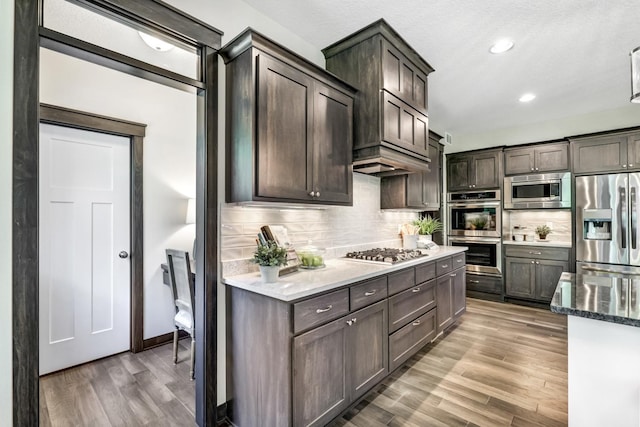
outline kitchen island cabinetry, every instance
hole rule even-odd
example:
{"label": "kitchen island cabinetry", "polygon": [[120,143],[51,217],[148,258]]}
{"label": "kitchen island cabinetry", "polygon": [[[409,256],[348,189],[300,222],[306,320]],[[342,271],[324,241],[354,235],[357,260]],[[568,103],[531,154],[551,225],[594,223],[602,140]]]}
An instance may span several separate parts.
{"label": "kitchen island cabinetry", "polygon": [[569,271],[569,248],[544,248],[532,246],[525,247],[505,245],[505,292],[507,297],[519,298],[547,303],[550,302],[559,279],[563,272]]}
{"label": "kitchen island cabinetry", "polygon": [[355,128],[354,153],[354,171],[360,167],[365,168],[374,163],[383,169],[372,171],[370,173],[404,169],[410,164],[413,172],[426,171],[429,157],[428,118],[428,94],[427,77],[434,69],[421,57],[382,19],[323,49],[327,69],[360,90],[355,104],[357,121]]}
{"label": "kitchen island cabinetry", "polygon": [[443,148],[439,141],[440,138],[430,132],[429,149],[429,157],[432,161],[429,165],[430,170],[427,172],[390,176],[381,178],[381,209],[418,209],[422,211],[435,211],[440,210],[441,205],[440,196],[442,192],[441,171],[441,159]]}
{"label": "kitchen island cabinetry", "polygon": [[352,205],[353,100],[356,92],[351,86],[252,30],[247,30],[219,51],[226,62],[227,81],[226,194],[226,202],[276,202]]}
{"label": "kitchen island cabinetry", "polygon": [[561,171],[568,171],[570,166],[568,158],[569,146],[568,142],[560,142],[558,143],[548,143],[518,148],[505,148],[504,153],[504,163],[505,175],[510,175],[525,174]]}
{"label": "kitchen island cabinetry", "polygon": [[573,170],[574,174],[606,172],[610,173],[640,170],[640,130],[624,132],[617,132],[588,136],[571,138],[573,163]]}
{"label": "kitchen island cabinetry", "polygon": [[467,152],[459,154],[455,153],[447,156],[447,187],[448,191],[460,191],[472,189],[475,190],[499,188],[502,175],[502,149],[494,149],[471,152]]}
{"label": "kitchen island cabinetry", "polygon": [[[464,272],[464,253],[458,248],[443,248],[431,256],[391,266],[371,265],[355,261],[327,260],[327,268],[283,277],[276,284],[261,284],[256,273],[223,279],[230,287],[230,355],[233,383],[234,424],[244,426],[322,426],[331,421],[437,336],[437,281],[442,277],[449,278],[453,272]],[[452,304],[451,312],[458,316],[464,311],[464,294],[452,289],[452,293],[446,304]],[[306,282],[315,283],[311,289]]]}

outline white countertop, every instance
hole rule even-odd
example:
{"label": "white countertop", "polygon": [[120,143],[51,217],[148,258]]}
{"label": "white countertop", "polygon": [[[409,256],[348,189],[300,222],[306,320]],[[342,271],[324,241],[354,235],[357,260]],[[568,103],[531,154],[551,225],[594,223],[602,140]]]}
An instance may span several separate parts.
{"label": "white countertop", "polygon": [[563,241],[556,241],[552,240],[540,241],[539,240],[533,241],[521,241],[503,240],[503,244],[508,245],[533,246],[548,247],[552,247],[571,248],[572,245],[571,242]]}
{"label": "white countertop", "polygon": [[246,290],[287,302],[293,301],[331,290],[360,281],[442,258],[466,251],[469,248],[456,246],[441,246],[435,251],[426,251],[427,256],[394,264],[379,264],[341,258],[325,260],[326,267],[315,270],[307,270],[301,269],[297,272],[280,277],[277,283],[263,283],[258,272],[226,277],[221,280],[227,285]]}

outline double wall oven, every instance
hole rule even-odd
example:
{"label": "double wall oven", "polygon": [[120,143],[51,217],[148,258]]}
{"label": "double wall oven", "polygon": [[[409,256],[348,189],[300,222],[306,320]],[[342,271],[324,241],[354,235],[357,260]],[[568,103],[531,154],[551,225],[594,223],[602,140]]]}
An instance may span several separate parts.
{"label": "double wall oven", "polygon": [[489,190],[485,191],[448,193],[448,227],[447,231],[449,244],[453,246],[465,246],[469,248],[466,254],[467,264],[467,271],[483,275],[501,276],[502,272],[501,239],[501,216],[500,190]]}

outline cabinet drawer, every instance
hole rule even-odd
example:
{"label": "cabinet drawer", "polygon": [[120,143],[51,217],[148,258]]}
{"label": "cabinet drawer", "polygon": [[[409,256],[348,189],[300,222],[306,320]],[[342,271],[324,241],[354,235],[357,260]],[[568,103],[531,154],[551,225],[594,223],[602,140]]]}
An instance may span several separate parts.
{"label": "cabinet drawer", "polygon": [[452,270],[454,270],[462,267],[465,266],[465,262],[466,258],[464,252],[460,254],[454,255],[452,258]]}
{"label": "cabinet drawer", "polygon": [[431,262],[429,263],[423,264],[415,267],[415,282],[418,284],[424,283],[435,278],[436,276],[436,263]]}
{"label": "cabinet drawer", "polygon": [[388,275],[388,286],[389,296],[405,290],[415,285],[415,270],[412,268],[393,273]]}
{"label": "cabinet drawer", "polygon": [[346,314],[349,312],[349,289],[345,289],[324,295],[294,304],[294,334],[337,318]]}
{"label": "cabinet drawer", "polygon": [[484,292],[488,293],[501,294],[502,290],[502,278],[498,277],[478,275],[471,274],[467,273],[466,280],[466,284],[467,290],[472,291]]}
{"label": "cabinet drawer", "polygon": [[427,313],[411,322],[389,336],[389,348],[390,372],[396,369],[436,336],[436,315],[437,307]]}
{"label": "cabinet drawer", "polygon": [[425,313],[435,307],[436,303],[435,279],[431,281],[418,285],[389,298],[389,331],[392,332],[400,328],[416,317]]}
{"label": "cabinet drawer", "polygon": [[564,261],[569,261],[569,248],[557,248],[534,246],[525,246],[505,245],[505,246],[505,256],[526,258],[545,259]]}
{"label": "cabinet drawer", "polygon": [[437,276],[440,276],[451,271],[452,271],[452,257],[448,257],[437,261],[436,266],[436,272]]}
{"label": "cabinet drawer", "polygon": [[387,297],[387,277],[385,276],[374,279],[355,285],[350,288],[350,303],[351,311],[353,311],[381,300]]}

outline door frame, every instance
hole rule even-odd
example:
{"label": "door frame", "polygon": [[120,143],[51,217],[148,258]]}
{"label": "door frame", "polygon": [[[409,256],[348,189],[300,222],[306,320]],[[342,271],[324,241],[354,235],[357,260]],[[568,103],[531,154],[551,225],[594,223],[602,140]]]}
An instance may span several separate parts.
{"label": "door frame", "polygon": [[150,29],[200,49],[200,79],[196,81],[177,81],[175,73],[41,27],[42,0],[21,0],[14,2],[14,24],[12,182],[12,382],[13,422],[14,426],[34,426],[39,424],[39,409],[38,340],[39,336],[38,313],[38,251],[38,149],[39,141],[39,47],[64,50],[66,54],[139,77],[167,84],[172,80],[176,85],[195,87],[197,95],[196,233],[198,237],[196,250],[195,313],[196,341],[196,423],[200,426],[215,425],[217,397],[217,269],[218,177],[218,51],[221,46],[221,31],[159,0],[69,0],[103,14],[129,22],[141,29]]}
{"label": "door frame", "polygon": [[144,350],[143,328],[144,324],[144,286],[143,205],[143,144],[147,125],[52,105],[40,103],[40,122],[43,123],[108,134],[129,138],[130,142],[129,146],[130,160],[128,165],[130,180],[129,193],[130,207],[129,211],[130,229],[130,307],[130,351],[137,352]]}

